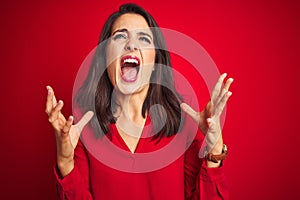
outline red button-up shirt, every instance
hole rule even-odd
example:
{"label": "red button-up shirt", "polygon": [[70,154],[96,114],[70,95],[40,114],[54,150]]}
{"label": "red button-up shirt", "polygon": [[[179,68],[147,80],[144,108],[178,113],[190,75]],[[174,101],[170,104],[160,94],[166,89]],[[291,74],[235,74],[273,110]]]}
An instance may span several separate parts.
{"label": "red button-up shirt", "polygon": [[[58,199],[67,199],[124,200],[159,200],[210,199],[228,199],[228,188],[224,176],[223,167],[215,168],[208,168],[204,159],[199,158],[199,152],[203,139],[203,135],[197,130],[191,135],[192,123],[188,118],[181,132],[171,137],[164,137],[158,141],[149,136],[149,130],[144,130],[137,146],[135,153],[133,155],[118,132],[115,124],[111,124],[112,139],[105,136],[102,139],[92,136],[92,132],[87,126],[75,150],[75,167],[69,174],[62,178],[59,175],[57,168],[54,169],[57,182]],[[145,124],[151,124],[149,117]],[[110,149],[114,146],[114,150]]]}

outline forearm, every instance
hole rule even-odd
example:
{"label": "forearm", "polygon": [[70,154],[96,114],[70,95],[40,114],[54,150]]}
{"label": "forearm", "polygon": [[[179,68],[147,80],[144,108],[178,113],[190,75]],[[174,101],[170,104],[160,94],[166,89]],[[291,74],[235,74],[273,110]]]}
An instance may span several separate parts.
{"label": "forearm", "polygon": [[64,177],[70,173],[74,168],[74,150],[67,147],[66,146],[63,142],[57,139],[57,166],[61,176]]}
{"label": "forearm", "polygon": [[74,168],[74,159],[67,161],[61,161],[61,159],[59,158],[57,158],[57,166],[61,176],[64,177],[70,173]]}

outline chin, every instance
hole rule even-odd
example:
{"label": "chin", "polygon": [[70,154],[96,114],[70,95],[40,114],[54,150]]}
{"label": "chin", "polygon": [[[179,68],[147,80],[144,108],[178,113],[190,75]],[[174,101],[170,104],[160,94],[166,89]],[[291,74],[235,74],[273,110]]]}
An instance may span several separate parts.
{"label": "chin", "polygon": [[137,80],[136,82],[129,83],[121,81],[118,82],[115,88],[116,88],[118,92],[124,95],[129,95],[141,93],[148,92],[149,84],[149,82],[145,83],[142,82]]}

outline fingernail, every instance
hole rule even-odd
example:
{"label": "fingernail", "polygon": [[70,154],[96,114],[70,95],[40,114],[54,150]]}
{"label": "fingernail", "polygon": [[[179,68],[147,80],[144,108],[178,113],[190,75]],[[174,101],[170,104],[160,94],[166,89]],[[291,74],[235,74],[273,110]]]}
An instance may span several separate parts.
{"label": "fingernail", "polygon": [[232,92],[228,91],[227,95],[228,93],[228,96],[230,96],[232,95]]}

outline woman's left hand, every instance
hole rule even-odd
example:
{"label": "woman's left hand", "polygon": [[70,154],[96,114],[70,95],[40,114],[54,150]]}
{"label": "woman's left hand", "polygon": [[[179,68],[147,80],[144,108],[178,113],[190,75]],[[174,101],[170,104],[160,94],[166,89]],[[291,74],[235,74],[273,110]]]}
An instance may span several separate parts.
{"label": "woman's left hand", "polygon": [[229,90],[230,86],[233,81],[233,78],[228,78],[224,86],[223,82],[227,75],[228,74],[224,73],[219,78],[212,91],[211,96],[211,100],[207,104],[205,108],[202,112],[197,112],[188,105],[182,102],[181,107],[187,114],[191,116],[193,120],[197,123],[201,131],[205,134],[206,142],[211,153],[216,154],[221,154],[223,146],[222,132],[221,127],[220,118],[224,108],[229,98],[233,94]]}

